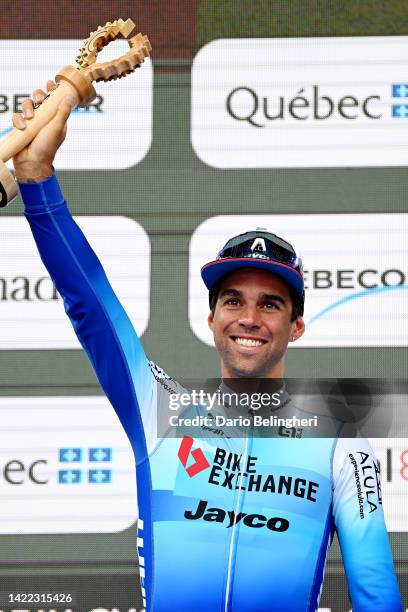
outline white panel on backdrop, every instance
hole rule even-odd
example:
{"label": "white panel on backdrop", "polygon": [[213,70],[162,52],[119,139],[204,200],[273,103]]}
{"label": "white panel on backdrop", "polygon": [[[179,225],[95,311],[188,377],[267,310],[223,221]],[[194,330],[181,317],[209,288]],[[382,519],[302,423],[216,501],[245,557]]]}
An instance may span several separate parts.
{"label": "white panel on backdrop", "polygon": [[[94,84],[98,96],[87,109],[75,109],[69,120],[69,137],[57,154],[55,163],[56,169],[111,169],[128,168],[140,162],[148,152],[152,139],[153,72],[151,60],[147,58],[136,73],[112,82]],[[0,44],[0,137],[9,131],[12,113],[18,110],[23,99],[31,95],[34,89],[45,88],[48,79],[54,79],[55,75],[66,65],[75,65],[75,58],[83,42],[79,40],[2,40]],[[100,62],[123,55],[129,47],[125,41],[112,42],[107,49],[102,51]]]}
{"label": "white panel on backdrop", "polygon": [[346,166],[404,166],[408,164],[408,36],[372,37],[264,39],[221,39],[210,42],[197,53],[192,67],[192,119],[191,136],[193,148],[200,159],[208,165],[220,168],[319,167]]}
{"label": "white panel on backdrop", "polygon": [[[0,451],[0,490],[2,501],[0,508],[0,534],[83,533],[116,532],[127,528],[133,524],[137,517],[134,459],[129,442],[111,406],[104,396],[88,397],[40,397],[0,398],[0,429],[2,444]],[[408,448],[406,439],[371,439],[374,451],[381,464],[383,503],[388,531],[408,531],[408,513],[406,499],[408,492]]]}
{"label": "white panel on backdrop", "polygon": [[[0,220],[0,257],[1,261],[0,284],[0,316],[2,323],[0,338],[0,349],[79,349],[80,345],[64,310],[62,300],[56,292],[38,253],[27,222],[23,217],[5,217]],[[120,216],[81,216],[75,218],[101,261],[113,288],[133,323],[138,334],[142,335],[148,325],[150,297],[150,242],[143,228],[134,220]]]}
{"label": "white panel on backdrop", "polygon": [[208,308],[208,293],[201,279],[200,270],[204,264],[215,259],[217,253],[230,237],[262,226],[290,241],[303,260],[306,280],[306,293],[305,312],[306,330],[304,336],[290,347],[408,346],[408,214],[294,214],[288,215],[257,215],[217,216],[204,221],[195,231],[190,242],[189,283],[189,319],[192,330],[203,342],[213,346],[212,334],[207,325]]}
{"label": "white panel on backdrop", "polygon": [[0,534],[92,533],[121,531],[132,525],[137,517],[137,511],[134,457],[128,440],[107,398],[99,397],[40,397],[0,398],[0,428],[1,436],[0,459],[0,493],[2,501],[0,505]]}

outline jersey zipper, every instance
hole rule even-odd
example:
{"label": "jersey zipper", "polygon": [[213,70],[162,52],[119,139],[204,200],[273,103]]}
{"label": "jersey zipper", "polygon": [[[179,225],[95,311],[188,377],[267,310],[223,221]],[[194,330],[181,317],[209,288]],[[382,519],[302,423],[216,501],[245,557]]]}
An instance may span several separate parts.
{"label": "jersey zipper", "polygon": [[[238,534],[239,532],[239,524],[234,521],[229,545],[228,558],[227,578],[226,582],[224,604],[223,612],[231,612],[232,610],[233,585],[236,556]],[[253,415],[250,411],[250,424],[245,433],[243,451],[241,457],[241,466],[246,464],[249,453],[248,449],[252,448],[253,426]],[[240,473],[238,493],[234,510],[236,516],[242,509],[245,496],[245,491],[242,486],[244,475],[243,468]]]}

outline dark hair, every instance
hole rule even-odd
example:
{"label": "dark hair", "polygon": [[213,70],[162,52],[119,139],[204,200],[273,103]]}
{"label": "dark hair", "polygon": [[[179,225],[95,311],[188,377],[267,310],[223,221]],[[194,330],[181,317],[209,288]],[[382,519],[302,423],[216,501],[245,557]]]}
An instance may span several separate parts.
{"label": "dark hair", "polygon": [[[304,292],[300,295],[296,293],[292,287],[285,282],[288,288],[292,303],[292,309],[291,322],[295,321],[299,316],[303,316],[304,308],[304,302],[305,296]],[[214,313],[219,294],[222,287],[225,276],[224,276],[215,284],[209,292],[209,302],[210,310]]]}

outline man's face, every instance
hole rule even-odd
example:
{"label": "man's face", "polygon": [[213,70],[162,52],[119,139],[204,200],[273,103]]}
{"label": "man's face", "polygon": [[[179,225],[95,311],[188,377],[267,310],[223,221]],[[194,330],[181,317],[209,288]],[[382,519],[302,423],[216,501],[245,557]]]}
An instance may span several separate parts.
{"label": "man's face", "polygon": [[215,344],[221,358],[221,373],[224,378],[247,377],[258,377],[279,378],[283,377],[284,357],[288,343],[300,337],[304,331],[304,322],[301,316],[291,322],[292,302],[287,285],[277,276],[264,270],[252,268],[245,268],[236,271],[227,276],[219,293],[214,313],[210,313],[208,323],[213,332]]}

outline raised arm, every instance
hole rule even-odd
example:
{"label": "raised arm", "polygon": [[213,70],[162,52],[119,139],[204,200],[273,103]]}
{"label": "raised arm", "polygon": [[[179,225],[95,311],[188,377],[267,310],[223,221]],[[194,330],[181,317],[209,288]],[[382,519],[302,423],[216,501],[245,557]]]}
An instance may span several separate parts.
{"label": "raised arm", "polygon": [[379,469],[377,460],[367,440],[362,438],[338,440],[333,459],[333,479],[334,485],[333,514],[343,559],[349,590],[354,612],[402,612],[402,604],[394,569],[391,551],[383,513]]}
{"label": "raised arm", "polygon": [[[29,223],[42,260],[63,299],[65,310],[69,317],[77,336],[90,360],[101,385],[116,411],[133,445],[139,448],[139,459],[144,455],[143,426],[142,420],[149,419],[147,412],[151,408],[154,381],[141,344],[127,315],[116,296],[97,257],[80,229],[73,219],[65,202],[52,168],[53,157],[65,138],[67,120],[71,110],[70,99],[61,103],[54,119],[42,129],[33,142],[13,160],[25,208],[25,215]],[[23,103],[23,115],[13,115],[14,126],[22,130],[33,115],[33,103],[29,100]],[[38,89],[34,94],[36,101],[41,102],[46,95]]]}

